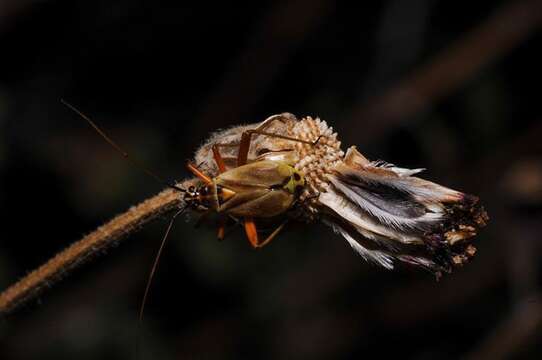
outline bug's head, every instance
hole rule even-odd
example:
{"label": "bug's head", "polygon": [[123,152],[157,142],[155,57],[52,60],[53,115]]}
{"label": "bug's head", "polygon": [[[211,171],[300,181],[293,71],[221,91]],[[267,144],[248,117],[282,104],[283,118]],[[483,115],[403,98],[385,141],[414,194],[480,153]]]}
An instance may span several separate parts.
{"label": "bug's head", "polygon": [[189,206],[194,208],[199,206],[199,189],[194,186],[190,186],[185,190],[184,194],[183,199],[187,204]]}
{"label": "bug's head", "polygon": [[208,189],[206,185],[203,185],[198,187],[194,186],[191,186],[186,189],[184,193],[183,199],[188,206],[195,210],[208,210],[208,205],[205,197],[208,193]]}

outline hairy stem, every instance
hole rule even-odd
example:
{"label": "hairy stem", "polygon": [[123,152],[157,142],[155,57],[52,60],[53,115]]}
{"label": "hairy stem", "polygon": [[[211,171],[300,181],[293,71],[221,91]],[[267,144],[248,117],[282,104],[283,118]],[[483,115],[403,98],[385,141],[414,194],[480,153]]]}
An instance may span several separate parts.
{"label": "hairy stem", "polygon": [[[171,211],[185,205],[179,192],[172,189],[166,189],[155,196],[146,200],[122,213],[57,254],[45,263],[5,290],[0,295],[0,315],[4,315],[14,310],[19,306],[39,295],[46,288],[50,286],[74,269],[117,243],[122,239],[134,233],[150,222]],[[178,185],[182,187],[191,185],[192,179]]]}

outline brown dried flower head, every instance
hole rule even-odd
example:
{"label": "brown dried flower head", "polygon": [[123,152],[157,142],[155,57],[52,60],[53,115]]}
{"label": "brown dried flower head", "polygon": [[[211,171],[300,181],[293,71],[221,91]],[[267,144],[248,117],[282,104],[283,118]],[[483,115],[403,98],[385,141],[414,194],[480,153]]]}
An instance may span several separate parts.
{"label": "brown dried flower head", "polygon": [[[365,259],[392,270],[396,261],[422,267],[432,271],[439,276],[464,263],[475,254],[476,250],[469,240],[486,224],[488,217],[477,197],[453,190],[415,176],[425,169],[406,169],[381,161],[369,161],[353,145],[344,152],[333,128],[318,118],[305,117],[299,120],[292,114],[273,115],[281,121],[274,121],[267,132],[315,142],[314,145],[261,135],[255,135],[250,147],[249,160],[255,161],[263,156],[267,159],[287,159],[305,176],[306,185],[295,213],[297,217],[300,209],[304,219],[310,221],[322,221],[344,237],[353,249]],[[211,151],[212,144],[222,144],[222,153],[228,168],[234,168],[241,135],[245,131],[256,128],[261,123],[239,126],[215,133],[195,154],[195,162],[212,177],[218,173]]]}

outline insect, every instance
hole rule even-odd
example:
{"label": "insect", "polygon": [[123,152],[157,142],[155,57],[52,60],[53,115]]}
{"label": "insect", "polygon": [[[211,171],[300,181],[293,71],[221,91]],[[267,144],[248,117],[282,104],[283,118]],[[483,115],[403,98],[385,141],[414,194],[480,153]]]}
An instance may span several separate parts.
{"label": "insect", "polygon": [[[139,319],[142,320],[146,299],[164,247],[175,219],[188,208],[206,214],[213,211],[222,215],[219,223],[218,238],[223,239],[225,235],[225,216],[231,217],[238,221],[238,216],[242,220],[249,243],[255,248],[260,248],[266,245],[282,230],[288,220],[283,222],[262,241],[259,237],[255,220],[259,218],[271,218],[283,214],[293,207],[305,185],[304,175],[293,167],[296,158],[291,150],[279,151],[265,151],[249,163],[250,147],[253,135],[260,135],[314,146],[318,144],[320,137],[313,141],[299,139],[289,136],[265,131],[275,122],[282,121],[283,117],[279,115],[272,116],[255,127],[242,132],[239,144],[213,143],[212,148],[213,159],[218,170],[218,175],[214,177],[209,176],[192,163],[187,163],[187,169],[204,183],[200,185],[185,188],[176,184],[166,182],[135,160],[128,157],[128,153],[110,138],[88,117],[72,105],[62,99],[62,103],[86,120],[97,133],[124,157],[159,182],[183,194],[184,205],[172,216],[160,245],[148,278],[140,309]],[[235,167],[228,170],[224,159],[220,153],[220,147],[239,147]]]}
{"label": "insect", "polygon": [[[189,208],[196,211],[206,213],[213,211],[221,215],[218,232],[218,238],[223,239],[225,235],[225,216],[230,216],[237,221],[242,220],[249,243],[255,248],[263,247],[271,241],[282,229],[287,224],[287,219],[263,240],[259,237],[255,219],[260,218],[271,218],[285,213],[299,200],[299,196],[305,185],[304,175],[293,167],[295,159],[291,151],[266,152],[249,162],[248,158],[251,142],[254,135],[259,135],[312,145],[318,144],[320,137],[314,142],[265,131],[275,122],[284,120],[279,114],[270,117],[254,128],[242,132],[239,144],[228,144],[214,143],[211,149],[219,174],[214,177],[209,176],[192,163],[187,162],[187,169],[204,183],[199,186],[191,186],[187,189],[175,184],[168,183],[132,159],[132,163],[160,182],[184,194],[183,199],[186,205],[175,214],[174,218]],[[127,153],[104,133],[91,119],[70,104],[62,100],[64,104],[86,120],[98,133],[105,140],[126,158],[129,159]],[[220,147],[239,147],[235,168],[228,170],[220,151]]]}
{"label": "insect", "polygon": [[[187,163],[187,168],[205,184],[198,187],[191,187],[185,190],[184,200],[188,206],[195,210],[213,211],[233,217],[242,217],[246,234],[251,245],[255,248],[263,247],[271,241],[282,229],[287,221],[278,226],[272,233],[263,240],[259,238],[255,218],[271,218],[282,214],[289,210],[299,200],[299,196],[304,188],[305,180],[303,174],[294,168],[293,164],[294,160],[291,151],[272,152],[264,153],[248,164],[248,156],[253,135],[260,135],[313,145],[318,144],[319,138],[314,142],[264,131],[274,122],[282,120],[281,116],[273,116],[262,122],[258,127],[243,132],[238,146],[237,167],[227,170],[225,162],[220,152],[220,147],[233,145],[216,143],[211,146],[214,160],[218,169],[219,175],[213,178],[205,174],[192,163]],[[223,239],[225,223],[222,217],[218,231],[218,238]]]}

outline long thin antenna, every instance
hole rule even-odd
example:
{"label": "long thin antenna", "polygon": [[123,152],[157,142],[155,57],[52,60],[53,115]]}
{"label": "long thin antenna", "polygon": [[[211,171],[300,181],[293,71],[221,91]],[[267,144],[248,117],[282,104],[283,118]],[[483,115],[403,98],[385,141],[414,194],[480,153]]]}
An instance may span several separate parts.
{"label": "long thin antenna", "polygon": [[153,178],[158,182],[166,186],[182,192],[186,192],[186,190],[179,187],[173,183],[169,183],[161,178],[153,172],[149,170],[138,161],[135,159],[129,157],[129,154],[114,141],[103,131],[87,116],[79,110],[69,103],[63,99],[61,99],[62,104],[63,104],[69,108],[89,123],[90,126],[108,143],[119,153],[127,160],[133,165],[141,170],[149,176]]}
{"label": "long thin antenna", "polygon": [[139,313],[139,322],[141,323],[143,318],[144,310],[146,302],[154,275],[158,266],[159,261],[164,248],[168,237],[174,223],[175,219],[187,209],[187,205],[174,214],[172,217],[162,240],[149,275],[144,294],[142,300]]}

